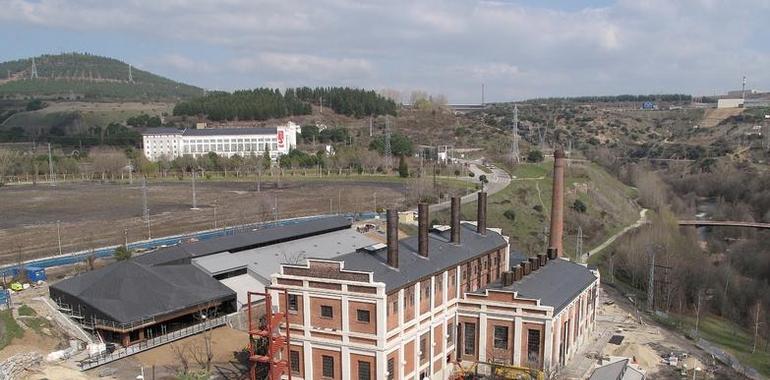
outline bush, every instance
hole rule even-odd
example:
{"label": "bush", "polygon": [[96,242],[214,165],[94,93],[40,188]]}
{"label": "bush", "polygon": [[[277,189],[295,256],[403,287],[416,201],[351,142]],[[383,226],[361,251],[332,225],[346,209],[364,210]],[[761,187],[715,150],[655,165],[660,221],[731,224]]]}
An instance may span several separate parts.
{"label": "bush", "polygon": [[475,175],[475,173],[471,171],[470,173],[469,171],[469,177],[474,177]]}
{"label": "bush", "polygon": [[512,222],[514,222],[516,218],[516,214],[514,209],[508,209],[503,213],[504,217],[511,221]]}
{"label": "bush", "polygon": [[533,206],[533,209],[538,212],[543,212],[543,209],[542,205],[538,205],[540,204]]}
{"label": "bush", "polygon": [[587,207],[584,202],[583,203],[580,199],[576,199],[573,203],[571,207],[574,210],[580,213],[584,213],[587,211]]}
{"label": "bush", "polygon": [[538,163],[543,161],[544,157],[542,152],[538,150],[530,150],[527,156],[527,161],[533,163]]}
{"label": "bush", "polygon": [[409,177],[409,172],[407,164],[405,159],[404,156],[400,156],[399,163],[398,172],[400,177],[405,178]]}

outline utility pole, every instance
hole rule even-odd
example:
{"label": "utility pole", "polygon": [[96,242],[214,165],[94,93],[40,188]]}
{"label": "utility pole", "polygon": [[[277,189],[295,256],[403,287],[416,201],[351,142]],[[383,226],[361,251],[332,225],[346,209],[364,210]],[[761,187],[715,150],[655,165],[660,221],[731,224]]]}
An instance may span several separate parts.
{"label": "utility pole", "polygon": [[377,193],[375,192],[373,193],[374,203],[374,212],[377,213]]}
{"label": "utility pole", "polygon": [[520,154],[518,137],[518,109],[517,105],[514,105],[513,116],[512,136],[511,159],[511,163],[520,163],[521,159]]}
{"label": "utility pole", "polygon": [[52,159],[51,145],[52,144],[48,143],[48,159],[49,169],[50,185],[52,186],[56,186],[56,181],[53,164]]}
{"label": "utility pole", "polygon": [[148,239],[151,239],[150,215],[148,206],[147,193],[146,177],[143,177],[142,187],[143,205],[143,217],[147,225],[148,233]]}
{"label": "utility pole", "polygon": [[329,200],[329,213],[330,215],[333,214],[333,200],[331,197]]}
{"label": "utility pole", "polygon": [[583,262],[583,234],[581,226],[578,226],[577,236],[576,247],[576,258],[579,262]]}
{"label": "utility pole", "polygon": [[369,122],[369,137],[372,137],[373,133],[373,124],[372,115],[370,115]]}
{"label": "utility pole", "polygon": [[277,223],[278,217],[278,211],[279,213],[278,206],[278,198],[276,193],[274,200],[274,221],[276,221]]}
{"label": "utility pole", "polygon": [[319,113],[323,114],[323,97],[321,96],[319,100],[320,108],[320,109]]}
{"label": "utility pole", "polygon": [[392,158],[391,145],[391,139],[389,123],[389,117],[390,116],[386,115],[386,127],[384,141],[384,150],[386,170],[388,171],[392,168],[392,164],[391,160]]}
{"label": "utility pole", "polygon": [[128,242],[127,229],[128,228],[124,227],[124,246],[127,250],[128,246]]}
{"label": "utility pole", "polygon": [[341,190],[338,190],[338,214],[341,214]]}
{"label": "utility pole", "polygon": [[216,216],[217,208],[217,200],[215,200],[213,206],[213,228],[216,229],[217,227],[217,214]]}
{"label": "utility pole", "polygon": [[148,234],[148,239],[149,241],[152,237],[151,232],[151,226],[150,211],[151,210],[147,209],[147,219],[146,219]]}
{"label": "utility pole", "polygon": [[747,79],[745,75],[744,74],[742,81],[742,98],[745,102],[745,95]]}
{"label": "utility pole", "polygon": [[485,85],[483,82],[481,85],[481,106],[483,107],[485,104]]}
{"label": "utility pole", "polygon": [[193,210],[197,210],[197,203],[196,192],[195,183],[196,171],[194,168],[192,171],[192,208]]}
{"label": "utility pole", "polygon": [[655,311],[654,296],[654,277],[656,248],[652,247],[649,249],[650,263],[649,277],[648,288],[648,311]]}
{"label": "utility pole", "polygon": [[129,160],[128,168],[129,170],[129,184],[132,185],[133,183],[133,164],[131,160]]}
{"label": "utility pole", "polygon": [[30,79],[38,79],[38,73],[34,57],[32,57],[32,63]]}
{"label": "utility pole", "polygon": [[697,337],[699,333],[699,323],[701,307],[702,296],[700,288],[698,291],[697,305],[696,312],[695,335]]}
{"label": "utility pole", "polygon": [[59,255],[62,255],[62,248],[61,235],[60,224],[60,220],[57,220],[57,229],[58,247]]}

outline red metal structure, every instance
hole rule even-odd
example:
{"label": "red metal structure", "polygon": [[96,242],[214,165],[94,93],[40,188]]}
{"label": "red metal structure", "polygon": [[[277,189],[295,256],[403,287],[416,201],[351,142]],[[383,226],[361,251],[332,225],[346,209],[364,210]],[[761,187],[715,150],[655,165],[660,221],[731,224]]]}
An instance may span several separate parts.
{"label": "red metal structure", "polygon": [[[290,336],[288,315],[284,312],[273,312],[272,305],[272,297],[267,288],[265,293],[247,292],[248,305],[249,333],[249,356],[250,368],[249,379],[257,380],[257,363],[267,363],[268,371],[267,380],[280,380],[282,375],[287,375],[289,380],[291,380],[291,367],[289,351]],[[252,313],[253,306],[252,301],[252,296],[264,297],[264,304],[265,310],[264,321],[254,319]],[[265,353],[257,353],[257,346],[259,341],[265,341]],[[283,289],[281,292],[284,299],[284,305],[288,305],[288,293]]]}

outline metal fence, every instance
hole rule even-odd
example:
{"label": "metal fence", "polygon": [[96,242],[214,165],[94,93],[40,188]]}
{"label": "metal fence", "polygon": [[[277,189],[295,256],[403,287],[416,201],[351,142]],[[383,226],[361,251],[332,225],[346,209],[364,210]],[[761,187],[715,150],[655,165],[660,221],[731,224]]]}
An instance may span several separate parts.
{"label": "metal fence", "polygon": [[228,316],[222,316],[185,328],[141,342],[131,346],[118,349],[112,352],[89,357],[83,360],[79,363],[80,369],[83,371],[91,369],[153,348],[220,326],[225,325]]}

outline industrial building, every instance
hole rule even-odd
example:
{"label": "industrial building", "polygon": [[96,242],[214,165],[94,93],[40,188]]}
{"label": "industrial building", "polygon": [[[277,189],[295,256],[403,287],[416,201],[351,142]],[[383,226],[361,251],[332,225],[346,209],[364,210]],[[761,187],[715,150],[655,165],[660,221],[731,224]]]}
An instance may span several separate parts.
{"label": "industrial building", "polygon": [[145,156],[152,161],[163,159],[171,160],[184,155],[190,155],[194,157],[205,155],[212,152],[225,157],[231,157],[235,155],[245,157],[253,154],[259,156],[263,155],[265,151],[269,152],[270,157],[274,160],[281,155],[286,154],[297,145],[297,134],[301,132],[301,128],[296,124],[289,122],[287,124],[269,128],[200,128],[179,130],[174,128],[151,128],[143,133],[143,148]]}
{"label": "industrial building", "polygon": [[[339,256],[323,259],[310,258],[300,263],[280,265],[280,271],[272,276],[273,308],[288,316],[290,339],[288,354],[292,378],[311,379],[446,379],[461,366],[492,362],[513,369],[557,370],[574,355],[594,328],[599,280],[598,272],[560,257],[563,209],[563,182],[564,153],[557,150],[554,174],[554,198],[552,234],[548,253],[529,258],[511,251],[508,239],[500,231],[486,228],[486,193],[479,193],[477,223],[460,221],[460,200],[453,197],[451,226],[428,226],[428,206],[422,203],[418,209],[418,236],[398,240],[398,212],[389,211],[387,221],[387,244],[376,244]],[[288,293],[285,301],[278,295]]]}

